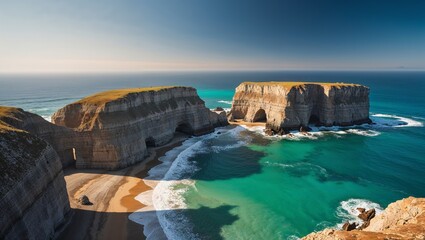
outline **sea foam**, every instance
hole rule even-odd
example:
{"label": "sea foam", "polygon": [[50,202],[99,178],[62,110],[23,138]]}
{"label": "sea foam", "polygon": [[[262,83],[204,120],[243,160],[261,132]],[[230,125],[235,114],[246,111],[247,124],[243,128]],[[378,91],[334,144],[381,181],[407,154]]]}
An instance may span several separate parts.
{"label": "sea foam", "polygon": [[220,100],[219,100],[216,102],[227,104],[232,105],[232,101]]}
{"label": "sea foam", "polygon": [[[130,219],[140,224],[144,225],[144,233],[148,239],[160,239],[164,238],[173,239],[196,239],[199,237],[192,233],[190,223],[179,210],[187,209],[183,194],[190,189],[195,187],[195,180],[190,179],[191,175],[198,170],[197,164],[189,159],[195,155],[212,151],[217,152],[224,151],[242,146],[247,143],[241,140],[235,144],[223,146],[216,146],[210,147],[205,143],[211,139],[223,136],[236,136],[245,129],[240,127],[231,128],[218,128],[215,133],[189,139],[184,141],[182,145],[167,152],[164,157],[159,159],[162,163],[151,169],[145,179],[145,183],[154,189],[137,195],[136,199],[147,206],[130,215]],[[158,230],[158,225],[161,225],[161,231]]]}
{"label": "sea foam", "polygon": [[337,207],[336,212],[337,217],[341,219],[343,221],[339,224],[337,224],[337,228],[341,229],[344,223],[348,221],[358,223],[360,226],[363,221],[360,218],[356,217],[360,214],[357,208],[364,208],[367,210],[374,208],[376,212],[376,214],[380,214],[383,210],[383,208],[377,203],[370,201],[366,199],[355,199],[354,198],[343,201],[340,202],[340,206]]}
{"label": "sea foam", "polygon": [[254,126],[240,125],[250,131],[255,132],[262,135],[267,138],[272,139],[285,139],[295,141],[299,141],[305,139],[315,140],[322,136],[326,134],[331,134],[337,137],[341,137],[342,135],[351,134],[364,136],[371,137],[375,137],[380,135],[382,130],[386,128],[414,127],[423,127],[423,123],[414,119],[395,115],[381,114],[375,114],[371,115],[372,124],[364,124],[356,126],[346,127],[335,126],[329,127],[318,127],[311,125],[309,126],[312,130],[307,133],[303,133],[296,131],[292,131],[288,134],[280,136],[278,135],[269,136],[264,133],[265,126]]}

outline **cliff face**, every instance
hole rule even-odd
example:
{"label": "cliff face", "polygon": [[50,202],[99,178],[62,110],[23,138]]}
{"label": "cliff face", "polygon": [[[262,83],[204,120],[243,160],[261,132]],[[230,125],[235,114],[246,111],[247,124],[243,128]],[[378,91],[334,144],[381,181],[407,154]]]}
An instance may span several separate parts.
{"label": "cliff face", "polygon": [[363,230],[343,231],[342,230],[326,229],[322,231],[310,234],[303,238],[306,240],[336,240],[355,239],[359,240],[378,239],[425,239],[425,198],[419,198],[409,197],[390,204],[385,210],[385,211],[378,215],[370,221],[370,225]]}
{"label": "cliff face", "polygon": [[0,113],[3,110],[8,112],[8,114],[0,114],[0,119],[4,123],[17,129],[20,129],[28,132],[48,142],[52,146],[59,156],[62,163],[63,167],[74,164],[75,160],[73,152],[74,147],[79,144],[76,133],[71,129],[56,125],[49,122],[36,114],[30,113],[18,108],[6,107],[0,107]]}
{"label": "cliff face", "polygon": [[52,117],[52,121],[56,124],[73,129],[77,134],[78,144],[75,145],[76,166],[82,168],[104,168],[113,169],[127,166],[143,160],[147,153],[147,146],[158,146],[170,141],[177,130],[192,135],[199,135],[212,132],[216,126],[227,125],[225,113],[215,113],[206,108],[203,101],[199,97],[194,88],[186,87],[156,87],[158,88],[116,90],[100,93],[86,98],[66,106],[55,113]]}
{"label": "cliff face", "polygon": [[246,82],[239,85],[234,96],[233,101],[230,118],[237,119],[243,119],[248,122],[267,121],[267,127],[275,132],[293,130],[298,130],[302,126],[306,126],[310,123],[327,126],[337,125],[342,126],[365,123],[370,122],[369,117],[369,88],[360,85],[352,84],[330,83],[311,83],[289,82]]}
{"label": "cliff face", "polygon": [[[58,156],[52,147],[45,141],[23,130],[19,129],[2,121],[6,108],[0,107],[0,223],[0,239],[47,239],[53,237],[56,229],[60,227],[65,221],[65,217],[70,213],[70,208],[61,163]],[[19,109],[7,108],[7,114],[14,113],[6,117],[9,118],[21,114]]]}

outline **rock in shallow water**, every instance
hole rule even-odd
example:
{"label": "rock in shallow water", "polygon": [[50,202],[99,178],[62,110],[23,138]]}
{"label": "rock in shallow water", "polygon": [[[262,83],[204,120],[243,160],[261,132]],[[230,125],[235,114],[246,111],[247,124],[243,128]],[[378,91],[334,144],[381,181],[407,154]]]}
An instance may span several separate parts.
{"label": "rock in shallow water", "polygon": [[359,214],[358,217],[364,221],[367,222],[365,221],[369,221],[374,217],[375,217],[376,212],[374,208],[370,209]]}
{"label": "rock in shallow water", "polygon": [[343,226],[342,229],[346,231],[350,231],[356,229],[357,224],[355,222],[351,223],[347,221]]}

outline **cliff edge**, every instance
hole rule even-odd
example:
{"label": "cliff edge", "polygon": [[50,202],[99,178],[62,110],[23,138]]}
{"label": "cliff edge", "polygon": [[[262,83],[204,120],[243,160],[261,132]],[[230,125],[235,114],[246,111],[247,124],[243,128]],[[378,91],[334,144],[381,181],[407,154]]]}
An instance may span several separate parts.
{"label": "cliff edge", "polygon": [[19,123],[24,120],[25,112],[18,108],[0,107],[0,221],[0,239],[46,239],[53,238],[56,229],[65,223],[66,216],[71,212],[62,169],[62,165],[58,155],[52,147],[47,142],[36,136],[9,123],[11,122]]}
{"label": "cliff edge", "polygon": [[229,118],[230,120],[237,119],[242,119],[248,122],[266,122],[266,127],[276,133],[286,133],[291,130],[298,130],[302,127],[306,127],[310,124],[314,124],[322,126],[346,126],[366,123],[370,123],[369,114],[369,88],[358,84],[336,83],[283,82],[243,82],[236,89]]}
{"label": "cliff edge", "polygon": [[383,212],[370,220],[370,225],[363,230],[342,231],[344,230],[326,229],[319,232],[312,233],[303,238],[305,240],[349,240],[354,239],[359,240],[380,239],[384,240],[389,239],[421,239],[421,240],[425,239],[425,198],[419,198],[409,197],[390,204],[388,206]]}
{"label": "cliff edge", "polygon": [[56,112],[52,117],[52,123],[69,128],[76,132],[78,141],[73,150],[78,168],[101,168],[114,169],[124,167],[142,161],[147,154],[147,147],[163,145],[172,139],[176,130],[191,135],[200,135],[212,132],[215,127],[227,125],[227,120],[224,112],[219,113],[213,112],[206,108],[204,103],[197,94],[196,89],[189,87],[153,87],[151,88],[138,88],[113,90],[100,93],[90,96],[68,105]]}

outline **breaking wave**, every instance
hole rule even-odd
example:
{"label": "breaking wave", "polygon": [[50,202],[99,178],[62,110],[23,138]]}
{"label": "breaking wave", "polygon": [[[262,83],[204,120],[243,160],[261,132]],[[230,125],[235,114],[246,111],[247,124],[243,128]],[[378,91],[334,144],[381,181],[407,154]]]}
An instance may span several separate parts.
{"label": "breaking wave", "polygon": [[309,126],[312,130],[306,133],[302,133],[297,131],[292,131],[288,134],[281,136],[276,135],[272,136],[269,136],[264,133],[265,126],[252,126],[240,125],[244,128],[262,135],[265,137],[272,139],[284,139],[296,141],[307,139],[314,140],[326,134],[332,134],[337,137],[341,137],[343,135],[351,134],[364,136],[371,137],[375,137],[380,135],[382,130],[386,128],[414,127],[423,127],[423,122],[410,118],[395,115],[381,114],[373,114],[371,116],[372,124],[363,124],[358,126],[346,127],[335,126],[329,127],[323,127]]}
{"label": "breaking wave", "polygon": [[403,117],[395,115],[385,114],[372,114],[371,118],[374,123],[380,127],[423,127],[423,123],[419,121],[415,120],[411,118]]}
{"label": "breaking wave", "polygon": [[222,100],[218,100],[217,102],[226,104],[231,105],[232,105],[232,101]]}
{"label": "breaking wave", "polygon": [[336,212],[336,216],[342,220],[341,224],[337,224],[337,228],[342,228],[343,224],[348,221],[353,222],[355,222],[360,225],[362,222],[362,220],[356,216],[360,215],[359,214],[359,210],[358,212],[357,208],[364,208],[367,210],[374,208],[376,210],[376,214],[380,214],[383,210],[383,208],[377,203],[370,201],[366,199],[348,199],[348,200],[340,202],[340,206],[337,207]]}
{"label": "breaking wave", "polygon": [[[196,162],[189,160],[194,156],[201,153],[225,151],[245,145],[246,141],[239,141],[235,144],[222,146],[215,146],[211,147],[207,144],[209,140],[223,136],[236,136],[245,129],[238,127],[234,128],[220,128],[214,133],[198,137],[191,138],[183,142],[182,145],[167,152],[165,156],[158,159],[163,163],[156,166],[149,171],[145,183],[154,189],[140,194],[135,199],[147,206],[130,215],[131,220],[140,224],[144,225],[144,233],[147,239],[160,239],[164,238],[173,239],[197,239],[198,237],[191,230],[190,222],[179,210],[187,209],[184,197],[185,192],[191,189],[195,188],[195,180],[189,179],[198,169]],[[159,224],[162,229],[157,229]]]}

